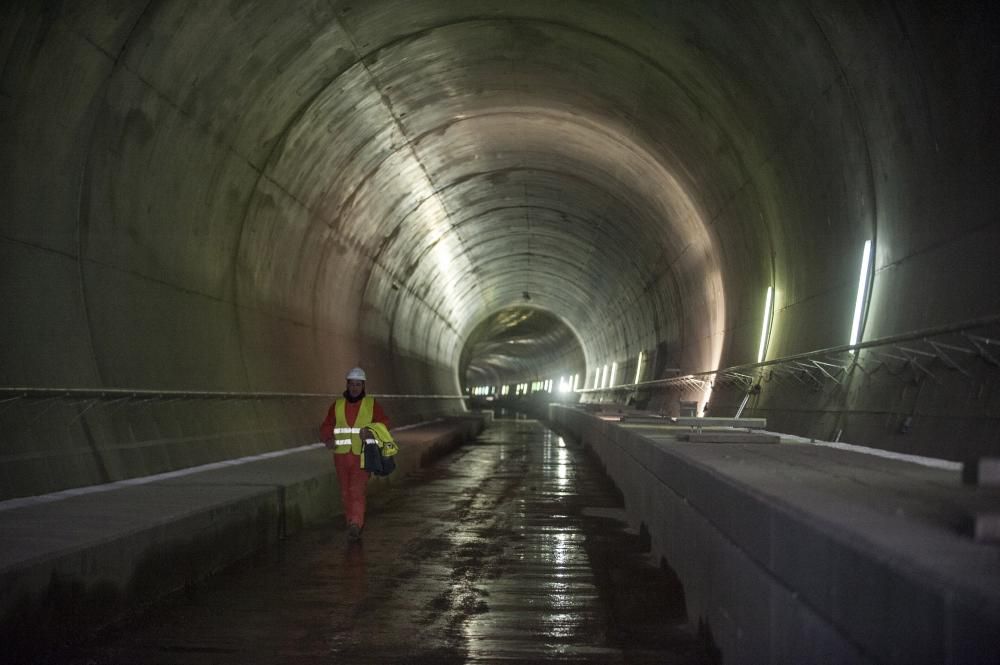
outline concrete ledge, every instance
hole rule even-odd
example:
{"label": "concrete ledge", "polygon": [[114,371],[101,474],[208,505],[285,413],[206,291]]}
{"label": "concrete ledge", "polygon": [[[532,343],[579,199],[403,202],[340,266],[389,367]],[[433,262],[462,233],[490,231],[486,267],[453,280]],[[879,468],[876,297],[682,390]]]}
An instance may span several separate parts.
{"label": "concrete ledge", "polygon": [[963,482],[968,484],[1000,487],[1000,458],[994,457],[984,457],[968,461],[963,466]]}
{"label": "concrete ledge", "polygon": [[1000,653],[1000,550],[962,535],[969,515],[1000,505],[1000,494],[994,489],[963,486],[958,473],[831,448],[801,444],[708,446],[677,441],[678,429],[607,422],[579,410],[554,405],[550,414],[554,422],[595,450],[623,494],[632,525],[646,524],[655,552],[667,560],[683,582],[690,619],[711,632],[727,663],[997,663]]}
{"label": "concrete ledge", "polygon": [[972,534],[976,541],[990,543],[1000,546],[1000,509],[999,511],[988,513],[981,513],[972,516]]}
{"label": "concrete ledge", "polygon": [[774,444],[780,442],[780,437],[776,435],[746,432],[718,431],[709,430],[697,433],[684,434],[678,435],[678,440],[699,443],[741,443]]}
{"label": "concrete ledge", "polygon": [[727,427],[751,429],[762,429],[766,428],[766,418],[739,418],[709,417],[678,417],[671,420],[678,425],[700,429],[708,427]]}
{"label": "concrete ledge", "polygon": [[[45,502],[0,510],[0,533],[4,533],[0,553],[0,643],[4,643],[5,659],[32,653],[38,644],[66,642],[197,581],[309,524],[331,520],[342,512],[331,452],[318,446],[283,456]],[[372,480],[370,495],[457,447],[483,429],[483,417],[451,417],[398,432],[397,471],[387,478]]]}

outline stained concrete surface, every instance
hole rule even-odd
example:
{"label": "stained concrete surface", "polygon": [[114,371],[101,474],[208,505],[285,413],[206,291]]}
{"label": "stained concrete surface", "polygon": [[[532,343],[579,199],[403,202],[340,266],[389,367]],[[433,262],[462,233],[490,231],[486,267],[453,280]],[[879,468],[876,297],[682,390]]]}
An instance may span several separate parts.
{"label": "stained concrete surface", "polygon": [[674,578],[643,553],[638,535],[625,529],[621,498],[591,453],[530,420],[498,420],[478,440],[373,499],[362,544],[351,545],[341,525],[311,529],[283,543],[278,549],[227,572],[137,620],[102,635],[78,651],[54,660],[79,665],[105,663],[428,663],[540,662],[619,663],[711,663],[711,655],[684,620],[683,594]]}
{"label": "stained concrete surface", "polygon": [[931,468],[904,461],[786,440],[779,444],[720,444],[677,441],[687,428],[623,423],[566,407],[552,406],[552,420],[594,449],[623,493],[630,521],[647,524],[653,550],[668,559],[684,585],[689,616],[707,624],[728,663],[889,663],[900,664],[1000,663],[1000,551],[992,544],[974,542],[969,531],[969,516],[1000,505],[997,489],[963,485],[958,469]]}
{"label": "stained concrete surface", "polygon": [[[280,456],[258,457],[192,469],[188,473],[158,476],[0,503],[0,641],[6,661],[29,660],[40,646],[77,641],[79,636],[203,579],[309,525],[328,522],[340,513],[340,498],[330,453],[318,443],[291,450]],[[463,417],[439,420],[395,431],[400,447],[395,475],[373,482],[368,493],[373,496],[404,479],[406,475],[463,444],[482,429],[484,416],[472,414]]]}
{"label": "stained concrete surface", "polygon": [[[617,364],[617,377],[648,381],[752,363],[758,355],[766,293],[773,288],[773,315],[764,353],[771,360],[844,344],[850,335],[863,244],[872,240],[871,282],[860,327],[865,341],[998,314],[1000,301],[995,258],[1000,247],[1000,138],[996,3],[934,3],[851,0],[678,1],[294,0],[83,2],[6,1],[0,10],[0,294],[0,386],[338,393],[345,369],[361,362],[380,393],[454,395],[480,377],[497,386],[580,373],[580,385],[593,386],[596,369]],[[998,449],[1000,401],[992,366],[985,360],[958,373],[931,366],[936,379],[856,372],[836,392],[807,390],[793,377],[765,383],[749,407],[783,432],[843,440],[959,460]],[[11,404],[1,421],[25,424],[0,442],[0,487],[25,495],[100,481],[101,470],[139,476],[177,458],[226,459],[232,439],[216,437],[221,421],[242,417],[275,434],[315,427],[310,410],[183,401],[133,414],[67,413],[64,427],[51,427],[26,404]],[[744,391],[715,386],[713,413],[734,413]],[[651,407],[708,398],[703,389],[651,394]],[[997,324],[971,333],[998,339]],[[531,309],[538,325],[520,325]]]}

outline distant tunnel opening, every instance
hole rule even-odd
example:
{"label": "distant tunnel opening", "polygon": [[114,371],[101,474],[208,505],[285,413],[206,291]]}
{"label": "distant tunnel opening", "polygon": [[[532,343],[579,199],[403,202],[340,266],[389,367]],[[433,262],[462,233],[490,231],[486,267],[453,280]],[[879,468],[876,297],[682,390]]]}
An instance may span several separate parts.
{"label": "distant tunnel opening", "polygon": [[463,390],[475,387],[487,387],[499,393],[502,386],[537,380],[555,380],[586,376],[584,351],[575,332],[564,322],[550,312],[533,307],[509,307],[491,315],[475,326],[468,338],[461,354],[460,369]]}

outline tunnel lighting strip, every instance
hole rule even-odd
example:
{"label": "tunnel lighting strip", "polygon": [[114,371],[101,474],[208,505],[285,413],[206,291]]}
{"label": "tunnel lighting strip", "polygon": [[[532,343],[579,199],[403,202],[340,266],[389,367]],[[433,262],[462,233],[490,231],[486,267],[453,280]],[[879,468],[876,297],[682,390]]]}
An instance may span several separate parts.
{"label": "tunnel lighting strip", "polygon": [[617,363],[613,362],[611,365],[610,377],[608,383],[608,387],[614,386],[617,370]]}
{"label": "tunnel lighting strip", "polygon": [[638,384],[641,378],[644,355],[641,350],[638,355],[637,362],[636,376],[635,377],[634,383]]}
{"label": "tunnel lighting strip", "polygon": [[858,343],[862,312],[866,294],[869,275],[871,244],[871,240],[866,240],[864,246],[859,281],[849,345],[853,346]]}
{"label": "tunnel lighting strip", "polygon": [[770,326],[770,322],[773,296],[773,287],[769,286],[766,295],[764,315],[761,334],[757,359],[758,364],[764,360],[768,338],[768,334]]}

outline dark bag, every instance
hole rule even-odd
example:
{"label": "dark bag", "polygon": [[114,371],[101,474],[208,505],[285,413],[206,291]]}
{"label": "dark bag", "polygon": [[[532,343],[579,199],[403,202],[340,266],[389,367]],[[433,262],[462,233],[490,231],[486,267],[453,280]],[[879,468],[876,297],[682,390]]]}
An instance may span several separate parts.
{"label": "dark bag", "polygon": [[395,470],[396,466],[394,459],[382,455],[381,447],[374,441],[367,441],[364,447],[364,468],[365,470],[378,476],[387,476]]}

